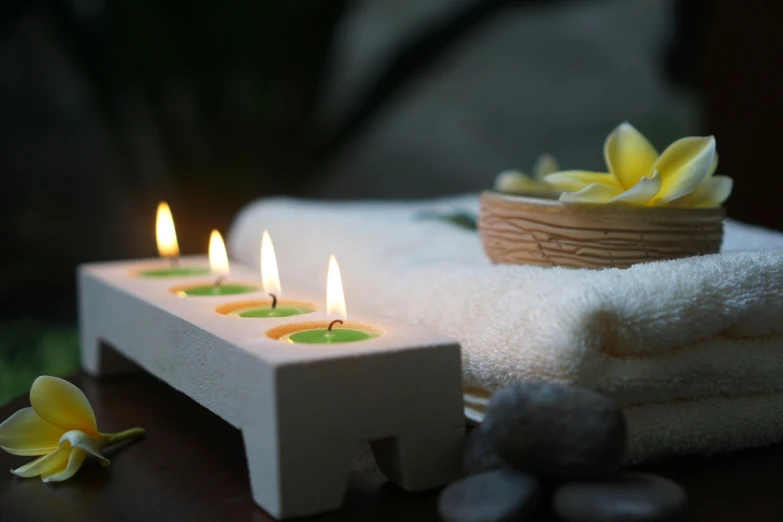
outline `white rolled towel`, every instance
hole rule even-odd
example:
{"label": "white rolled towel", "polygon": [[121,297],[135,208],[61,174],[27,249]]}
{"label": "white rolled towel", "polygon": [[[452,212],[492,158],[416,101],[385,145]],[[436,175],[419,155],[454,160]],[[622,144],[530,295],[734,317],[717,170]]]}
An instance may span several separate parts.
{"label": "white rolled towel", "polygon": [[498,387],[517,381],[547,381],[585,386],[613,396],[623,407],[629,423],[628,463],[679,453],[711,453],[783,440],[783,234],[727,220],[722,254],[598,271],[490,264],[476,232],[426,215],[456,211],[477,212],[476,196],[426,202],[318,203],[284,199],[265,200],[248,205],[237,217],[228,238],[233,258],[258,267],[261,236],[267,228],[274,241],[282,280],[323,293],[328,256],[334,252],[341,265],[348,309],[368,309],[406,322],[425,325],[461,342],[467,417],[479,422],[488,399]]}

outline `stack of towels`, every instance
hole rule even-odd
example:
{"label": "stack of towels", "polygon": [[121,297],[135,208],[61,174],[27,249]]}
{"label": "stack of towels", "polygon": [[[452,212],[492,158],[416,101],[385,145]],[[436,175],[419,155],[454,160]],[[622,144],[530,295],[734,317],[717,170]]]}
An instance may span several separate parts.
{"label": "stack of towels", "polygon": [[283,199],[265,200],[250,205],[238,215],[228,239],[233,258],[251,266],[258,266],[262,233],[268,228],[275,245],[282,280],[303,288],[324,289],[328,256],[334,252],[341,265],[349,315],[352,309],[368,309],[406,322],[423,325],[458,340],[462,344],[466,417],[480,422],[486,404],[496,388],[518,381],[545,381],[586,386],[614,397],[625,409],[629,431],[628,462],[633,463],[679,453],[712,453],[783,440],[783,234],[728,220],[721,254],[598,271],[490,264],[477,232],[431,216],[456,212],[477,213],[478,198],[471,196],[417,203],[315,203]]}

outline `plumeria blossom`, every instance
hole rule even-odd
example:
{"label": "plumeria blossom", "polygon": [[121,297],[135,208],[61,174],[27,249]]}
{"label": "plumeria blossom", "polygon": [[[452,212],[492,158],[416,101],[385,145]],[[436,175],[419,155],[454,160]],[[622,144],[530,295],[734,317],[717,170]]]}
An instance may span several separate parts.
{"label": "plumeria blossom", "polygon": [[714,137],[686,137],[672,143],[660,155],[645,137],[627,122],[618,126],[607,138],[604,145],[604,157],[609,172],[564,171],[548,174],[545,179],[548,183],[563,191],[559,200],[566,203],[611,203],[644,206],[662,206],[696,208],[719,207],[730,195],[734,183],[728,176],[714,175],[718,159]]}
{"label": "plumeria blossom", "polygon": [[88,456],[96,457],[103,466],[109,465],[109,460],[101,455],[106,446],[143,435],[144,429],[136,428],[113,434],[104,434],[99,431],[93,409],[83,392],[65,380],[49,376],[41,376],[34,381],[30,393],[31,407],[21,409],[0,424],[0,448],[14,455],[40,457],[10,472],[24,478],[40,476],[44,482],[54,482],[67,480],[75,474]]}
{"label": "plumeria blossom", "polygon": [[559,168],[558,164],[554,157],[548,154],[542,154],[536,161],[533,167],[533,176],[529,176],[523,172],[515,170],[507,170],[500,173],[496,176],[494,187],[496,191],[511,194],[521,194],[556,197],[559,195],[560,191],[545,181],[545,176],[551,173],[556,172]]}

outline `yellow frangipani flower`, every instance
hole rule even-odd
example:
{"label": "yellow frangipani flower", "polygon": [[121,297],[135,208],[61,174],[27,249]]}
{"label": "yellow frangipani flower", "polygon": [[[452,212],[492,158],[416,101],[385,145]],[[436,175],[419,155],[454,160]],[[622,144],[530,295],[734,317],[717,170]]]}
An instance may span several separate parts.
{"label": "yellow frangipani flower", "polygon": [[523,172],[515,170],[507,170],[498,174],[495,180],[494,187],[495,191],[511,194],[557,197],[560,191],[546,182],[545,176],[558,170],[559,166],[554,157],[548,154],[542,154],[537,159],[533,167],[533,176],[529,176]]}
{"label": "yellow frangipani flower", "polygon": [[65,380],[49,376],[39,376],[33,384],[30,393],[31,407],[20,410],[0,424],[0,448],[11,454],[25,456],[40,456],[35,460],[12,471],[15,475],[26,478],[40,476],[44,482],[67,480],[75,474],[89,455],[95,456],[104,467],[110,462],[100,454],[106,446],[143,435],[144,429],[136,428],[113,434],[104,434],[99,432],[92,407],[83,392]]}
{"label": "yellow frangipani flower", "polygon": [[719,207],[730,195],[733,183],[732,179],[726,176],[714,175],[717,165],[716,143],[714,137],[686,137],[672,143],[660,155],[645,137],[627,122],[618,126],[607,138],[604,145],[604,156],[609,173],[582,171],[563,171],[550,174],[544,177],[549,184],[564,191],[559,200],[566,203],[612,203],[645,206],[663,206],[697,208]]}

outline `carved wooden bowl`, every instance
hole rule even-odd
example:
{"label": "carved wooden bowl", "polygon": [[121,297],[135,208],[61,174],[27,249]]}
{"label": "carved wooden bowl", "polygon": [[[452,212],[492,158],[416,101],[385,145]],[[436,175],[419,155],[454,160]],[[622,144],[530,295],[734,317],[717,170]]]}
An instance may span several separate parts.
{"label": "carved wooden bowl", "polygon": [[484,192],[481,197],[479,228],[485,251],[494,263],[520,264],[582,268],[626,268],[633,264],[717,253],[722,243],[724,212],[723,208],[689,209],[611,205],[565,205],[556,200],[523,197],[492,192]]}

